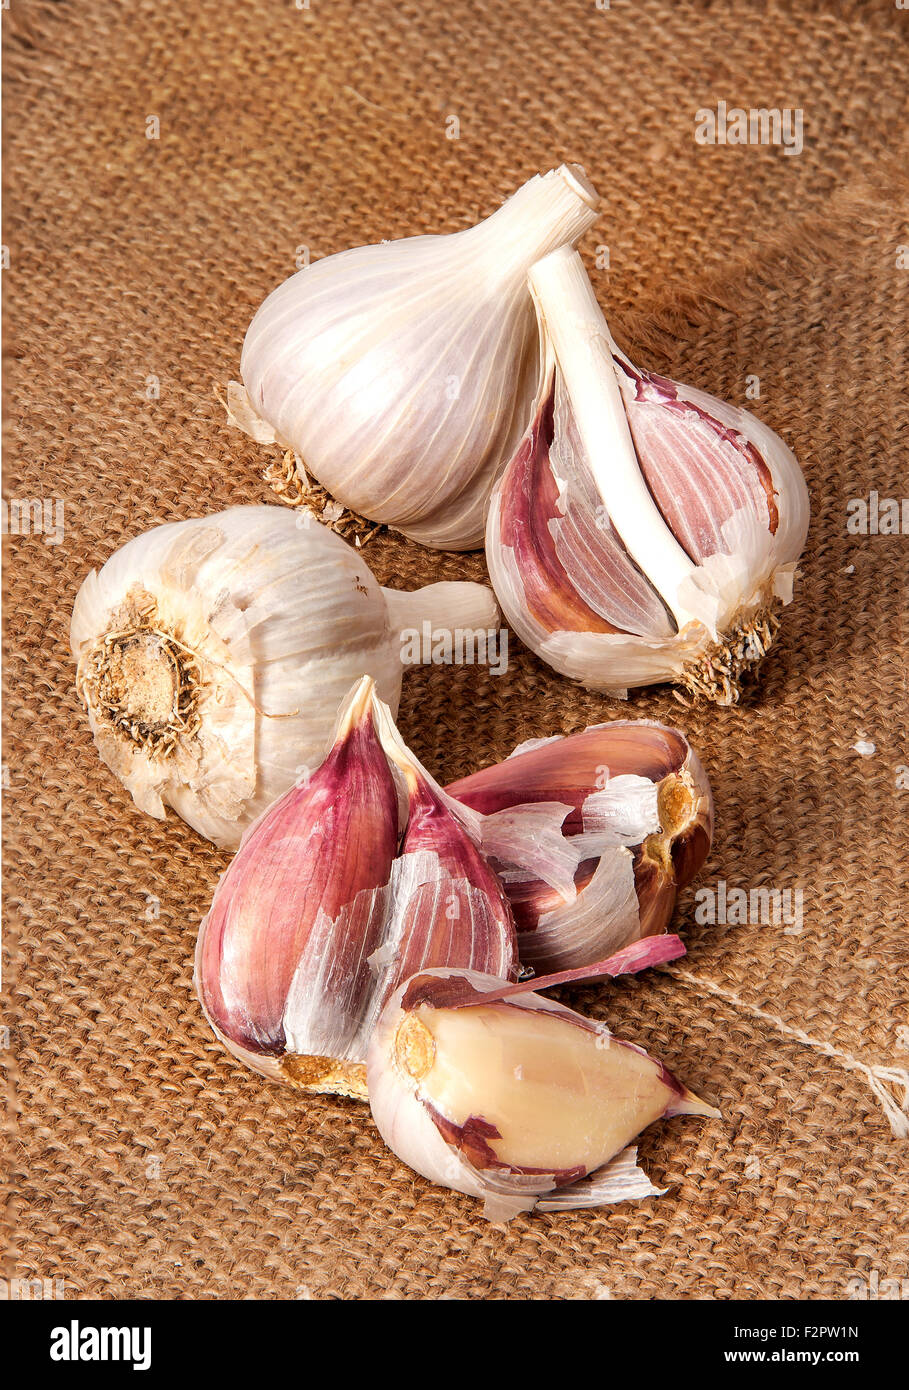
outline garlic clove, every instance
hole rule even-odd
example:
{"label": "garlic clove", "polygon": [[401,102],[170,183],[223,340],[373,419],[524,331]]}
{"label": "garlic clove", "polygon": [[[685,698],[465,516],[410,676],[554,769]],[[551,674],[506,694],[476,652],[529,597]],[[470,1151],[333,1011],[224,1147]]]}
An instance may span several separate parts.
{"label": "garlic clove", "polygon": [[751,517],[768,531],[782,552],[799,554],[804,544],[807,525],[807,497],[803,477],[793,454],[780,438],[755,415],[698,389],[635,366],[613,343],[613,361],[641,470],[660,511],[674,535],[690,557],[700,563],[729,550],[727,530],[737,517]]}
{"label": "garlic clove", "polygon": [[[467,957],[483,959],[483,972],[506,978],[518,974],[517,945],[510,906],[502,885],[477,846],[427,782],[417,776],[412,785],[408,809],[408,821],[401,850],[402,876],[411,879],[406,910],[396,922],[396,932],[402,946],[394,983],[420,969]],[[427,919],[439,923],[435,933],[420,944],[416,924]],[[430,871],[419,867],[429,861]]]}
{"label": "garlic clove", "polygon": [[477,845],[480,817],[446,797],[405,746],[370,677],[362,677],[342,706],[330,755],[307,780],[284,795],[251,827],[221,880],[200,931],[196,960],[196,989],[208,1019],[219,1038],[239,1060],[266,1075],[310,1091],[329,1091],[365,1099],[365,1059],[368,1040],[384,1001],[404,977],[424,965],[480,967],[504,980],[517,977],[517,945],[510,907],[501,886]]}
{"label": "garlic clove", "polygon": [[427,620],[436,628],[497,626],[497,608],[487,587],[466,583],[436,584],[410,595],[381,589],[358,553],[327,529],[285,507],[249,506],[155,528],[128,541],[82,583],[71,616],[71,647],[77,662],[77,683],[100,756],[124,784],[140,809],[161,819],[168,804],[196,830],[223,848],[236,848],[244,830],[279,796],[322,760],[338,708],[354,680],[366,672],[373,676],[382,699],[396,711],[403,675],[400,633]]}
{"label": "garlic clove", "polygon": [[500,882],[479,846],[478,820],[445,794],[404,744],[386,709],[377,710],[382,746],[406,799],[406,823],[398,858],[393,867],[390,894],[390,910],[381,945],[371,959],[378,976],[368,1033],[385,1001],[401,981],[424,969],[470,960],[473,968],[503,979],[516,979],[519,968],[516,934],[509,901]]}
{"label": "garlic clove", "polygon": [[[579,874],[575,899],[571,900],[544,893],[538,893],[514,906],[522,963],[538,973],[587,963],[618,949],[641,934],[641,914],[633,857],[629,850],[621,848],[604,849],[598,861],[586,861]],[[654,916],[659,912],[659,931],[666,929],[674,895],[667,892],[656,900]]]}
{"label": "garlic clove", "polygon": [[[571,810],[565,830],[576,835],[583,829],[583,808],[589,797],[608,788],[613,779],[637,775],[658,786],[667,778],[688,772],[693,765],[693,752],[684,735],[673,728],[648,720],[619,720],[589,726],[579,733],[522,743],[506,759],[452,783],[447,789],[450,795],[476,811],[487,814],[523,803],[551,800],[568,803]],[[703,778],[703,770],[697,762],[697,774]]]}
{"label": "garlic clove", "polygon": [[[508,759],[449,785],[448,793],[484,816],[482,842],[505,885],[515,917],[521,962],[541,972],[590,963],[637,939],[666,931],[679,890],[694,879],[709,851],[713,829],[713,804],[709,782],[698,757],[680,732],[648,721],[618,721],[591,727],[581,733],[516,749]],[[535,804],[566,806],[561,834],[577,856],[572,891],[552,887],[533,872],[510,862],[490,832],[498,816],[517,808],[525,818],[519,822],[527,833],[526,812]]]}
{"label": "garlic clove", "polygon": [[[637,1047],[614,1037],[601,1025],[520,985],[503,992],[501,982],[466,970],[425,971],[399,988],[383,1011],[370,1046],[367,1072],[371,1110],[384,1140],[396,1154],[430,1181],[489,1200],[495,1217],[532,1207],[538,1198],[565,1192],[603,1170],[643,1129],[661,1117],[685,1114],[717,1116],[718,1112],[688,1091],[664,1066]],[[577,1206],[619,1199],[613,1187],[593,1183],[577,1194]],[[626,1193],[629,1176],[627,1162],[623,1166]]]}
{"label": "garlic clove", "polygon": [[668,680],[724,704],[738,701],[742,677],[763,657],[779,626],[777,608],[791,599],[795,567],[805,541],[809,514],[807,490],[796,460],[781,439],[749,413],[637,367],[614,345],[578,255],[564,247],[541,260],[529,273],[543,340],[544,363],[532,427],[492,495],[487,528],[487,557],[494,587],[509,620],[523,641],[556,669],[591,688],[623,695],[632,687]]}
{"label": "garlic clove", "polygon": [[[302,786],[292,788],[251,827],[217,888],[197,944],[196,985],[205,1013],[219,1037],[234,1054],[268,1075],[316,1087],[327,1081],[345,1080],[343,1062],[374,992],[374,976],[367,959],[381,942],[385,890],[396,851],[398,830],[397,790],[374,728],[372,681],[364,677],[342,711],[334,744],[326,760]],[[346,1079],[349,1088],[358,1085],[356,1070]]]}
{"label": "garlic clove", "polygon": [[490,488],[520,441],[538,384],[538,337],[525,276],[531,264],[559,245],[573,244],[596,217],[597,195],[579,166],[566,165],[530,180],[482,224],[448,236],[423,236],[357,248],[322,259],[291,277],[265,300],[248,329],[241,359],[242,382],[229,387],[229,420],[260,441],[276,440],[303,459],[307,470],[345,506],[429,546],[463,550],[482,545],[484,513]]}

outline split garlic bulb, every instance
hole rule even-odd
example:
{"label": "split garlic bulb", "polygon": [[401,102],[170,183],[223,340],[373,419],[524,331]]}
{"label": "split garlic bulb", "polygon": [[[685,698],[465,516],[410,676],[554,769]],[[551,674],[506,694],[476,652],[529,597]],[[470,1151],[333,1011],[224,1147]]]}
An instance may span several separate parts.
{"label": "split garlic bulb", "polygon": [[371,674],[383,699],[396,711],[401,688],[400,629],[428,620],[442,627],[489,628],[498,623],[491,591],[474,583],[440,583],[409,595],[381,589],[357,552],[306,513],[275,506],[246,506],[197,519],[163,525],[132,539],[87,577],[79,590],[71,620],[71,647],[77,662],[77,683],[101,757],[124,784],[140,809],[161,819],[166,804],[215,845],[232,849],[255,818],[322,758],[341,703],[356,677]]}
{"label": "split garlic bulb", "polygon": [[597,196],[578,165],[566,165],[528,182],[483,223],[456,234],[424,236],[359,247],[318,261],[289,278],[262,303],[247,332],[241,359],[242,384],[229,384],[229,418],[260,442],[277,442],[293,450],[306,468],[339,502],[428,546],[456,550],[481,546],[488,492],[524,433],[538,383],[539,357],[536,324],[525,277],[531,264],[560,245],[573,244],[595,219]]}
{"label": "split garlic bulb", "polygon": [[529,272],[544,346],[542,382],[531,427],[493,493],[487,527],[487,559],[494,588],[510,623],[524,642],[558,671],[592,689],[623,695],[628,688],[668,681],[726,705],[738,701],[741,677],[764,655],[779,625],[777,607],[791,600],[796,564],[805,542],[809,514],[808,493],[797,461],[782,440],[752,414],[637,367],[615,346],[578,254],[565,247],[544,258]]}
{"label": "split garlic bulb", "polygon": [[483,1199],[485,1216],[501,1222],[525,1210],[559,1211],[660,1194],[635,1162],[637,1152],[627,1146],[645,1127],[662,1117],[681,1115],[717,1116],[719,1112],[693,1095],[660,1063],[638,1047],[612,1036],[606,1027],[537,993],[556,979],[503,987],[503,982],[472,970],[428,969],[399,986],[379,1019],[370,1045],[367,1072],[370,1106],[380,1133],[390,1149],[429,1181]]}
{"label": "split garlic bulb", "polygon": [[[713,828],[713,803],[709,781],[696,753],[681,732],[652,721],[617,721],[590,727],[571,736],[528,741],[504,760],[447,786],[448,794],[482,815],[482,843],[507,891],[515,919],[520,960],[539,974],[588,965],[638,940],[667,931],[679,890],[691,883],[709,852]],[[577,868],[567,885],[557,886],[507,862],[507,848],[496,850],[496,831],[516,814],[529,827],[532,806],[548,807],[555,803],[565,809],[560,832],[578,857]]]}

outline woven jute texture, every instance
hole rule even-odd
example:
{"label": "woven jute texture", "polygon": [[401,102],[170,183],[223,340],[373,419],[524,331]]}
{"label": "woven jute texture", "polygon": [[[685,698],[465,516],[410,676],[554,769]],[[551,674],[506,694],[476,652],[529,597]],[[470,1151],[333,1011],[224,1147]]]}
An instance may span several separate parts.
{"label": "woven jute texture", "polygon": [[[6,13],[7,496],[63,501],[64,535],[5,535],[7,696],[5,768],[8,1027],[18,1069],[6,1275],[64,1280],[68,1298],[839,1298],[909,1276],[905,1176],[909,1146],[895,1137],[885,1107],[903,1103],[898,1071],[909,1067],[907,986],[907,536],[849,532],[849,499],[906,494],[908,255],[905,81],[909,14],[891,2],[782,5],[570,0],[215,3],[16,0]],[[644,1134],[641,1160],[666,1196],[602,1211],[522,1217],[492,1228],[473,1201],[427,1185],[383,1148],[366,1110],[340,1099],[302,1099],[241,1070],[210,1035],[190,986],[195,933],[225,859],[172,816],[162,824],[140,814],[96,755],[73,684],[68,618],[80,580],[127,538],[157,522],[273,498],[261,472],[279,456],[227,427],[217,393],[237,371],[244,330],[265,293],[293,271],[301,246],[317,258],[362,242],[469,226],[529,176],[567,159],[581,161],[604,197],[604,214],[581,247],[620,344],[648,365],[754,409],[790,442],[809,477],[814,517],[795,600],[753,693],[739,708],[683,708],[662,688],[621,703],[575,689],[513,642],[507,675],[466,668],[415,669],[406,676],[400,721],[406,740],[443,781],[505,756],[517,742],[631,714],[684,726],[714,779],[719,826],[700,886],[791,891],[791,922],[698,922],[694,889],[682,897],[677,920],[690,954],[668,970],[574,992],[578,1004],[655,1053],[722,1110],[723,1119],[667,1121]],[[700,145],[695,113],[719,103],[802,112],[804,147]],[[364,552],[380,581],[410,588],[437,578],[484,577],[482,556],[438,555],[382,534]]]}

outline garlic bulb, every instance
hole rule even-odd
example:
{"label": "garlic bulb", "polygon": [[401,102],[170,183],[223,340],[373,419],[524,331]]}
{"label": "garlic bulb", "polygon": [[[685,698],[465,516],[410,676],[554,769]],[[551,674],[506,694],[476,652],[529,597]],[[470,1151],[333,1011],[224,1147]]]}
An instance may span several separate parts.
{"label": "garlic bulb", "polygon": [[482,545],[486,502],[493,481],[511,457],[527,423],[538,382],[538,341],[526,276],[532,263],[562,244],[573,244],[595,219],[596,195],[579,166],[567,165],[530,180],[487,220],[458,234],[416,237],[357,248],[322,259],[289,278],[263,301],[247,332],[241,359],[242,384],[229,384],[229,419],[260,442],[277,442],[295,451],[307,469],[339,502],[428,546],[456,550]]}
{"label": "garlic bulb", "polygon": [[339,538],[304,514],[283,507],[249,506],[158,527],[129,541],[83,581],[71,621],[71,647],[78,664],[77,681],[100,755],[121,780],[141,810],[160,818],[168,804],[201,834],[223,847],[236,847],[246,826],[323,756],[342,699],[363,672],[372,675],[384,700],[396,711],[401,686],[400,629],[421,623],[430,614],[445,627],[495,627],[498,613],[489,589],[471,583],[438,583],[412,595],[382,590],[359,555]]}
{"label": "garlic bulb", "polygon": [[[696,1097],[642,1049],[612,1036],[606,1027],[519,984],[503,989],[502,982],[474,971],[449,969],[426,970],[398,987],[380,1017],[370,1045],[367,1071],[370,1106],[380,1132],[390,1150],[431,1182],[483,1199],[486,1217],[503,1222],[522,1210],[554,1211],[595,1206],[660,1193],[636,1164],[630,1141],[656,1119],[678,1115],[718,1116],[719,1112]],[[537,990],[557,981],[540,980]]]}
{"label": "garlic bulb", "polygon": [[613,342],[579,256],[565,247],[544,258],[529,272],[543,340],[544,365],[532,426],[494,491],[487,524],[487,556],[492,582],[507,617],[522,640],[557,670],[592,689],[623,695],[629,688],[667,680],[726,705],[738,701],[741,677],[763,656],[778,627],[777,605],[790,602],[795,568],[806,538],[809,510],[806,484],[793,454],[777,435],[748,412],[634,366]]}
{"label": "garlic bulb", "polygon": [[447,797],[406,749],[370,677],[361,679],[342,706],[330,755],[303,784],[292,787],[254,824],[221,879],[198,937],[195,988],[215,1033],[235,1056],[264,1075],[312,1091],[330,1091],[365,1099],[365,1059],[368,1040],[382,1005],[401,979],[427,966],[466,965],[510,979],[519,970],[514,927],[505,893],[476,844],[476,816]]}
{"label": "garlic bulb", "polygon": [[[448,785],[447,793],[483,815],[482,844],[504,884],[514,913],[521,962],[541,973],[587,965],[639,939],[667,931],[678,891],[692,881],[710,850],[713,826],[713,804],[709,782],[698,757],[681,732],[650,721],[618,721],[591,727],[575,735],[532,741],[517,748],[508,759]],[[496,845],[503,818],[518,811],[526,828],[530,807],[556,803],[567,808],[560,830],[578,856],[578,867],[568,885],[557,886],[507,862],[508,848]]]}

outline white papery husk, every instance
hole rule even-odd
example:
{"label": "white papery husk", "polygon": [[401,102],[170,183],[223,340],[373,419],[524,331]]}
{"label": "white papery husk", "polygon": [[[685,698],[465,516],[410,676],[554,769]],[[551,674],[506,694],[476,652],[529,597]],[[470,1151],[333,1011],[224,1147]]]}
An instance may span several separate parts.
{"label": "white papery husk", "polygon": [[[633,687],[673,680],[726,704],[737,697],[737,675],[760,658],[776,631],[775,607],[790,603],[797,563],[807,532],[809,507],[804,478],[795,457],[778,435],[751,414],[694,388],[674,383],[681,399],[702,410],[756,449],[771,475],[779,522],[775,534],[748,509],[734,511],[721,526],[722,550],[695,563],[684,554],[643,485],[641,503],[629,503],[611,460],[634,458],[634,447],[623,410],[633,409],[634,385],[617,364],[634,365],[613,343],[578,256],[565,249],[548,257],[530,273],[538,308],[542,346],[541,387],[533,410],[535,428],[554,392],[554,433],[548,462],[559,493],[558,508],[564,517],[572,505],[594,534],[604,515],[639,568],[641,587],[664,604],[666,611],[633,630],[611,633],[549,629],[531,613],[519,558],[503,540],[503,504],[509,469],[498,483],[489,502],[486,548],[490,576],[506,617],[523,642],[555,669],[587,687],[622,697]],[[579,399],[587,409],[597,377],[610,404],[602,406],[599,432],[589,428],[587,437],[597,439],[597,465],[593,467],[575,415]],[[564,578],[602,618],[621,628],[610,611],[587,592],[583,564],[576,562]],[[564,361],[550,331],[559,316],[558,293],[565,286],[573,301],[558,325]],[[548,523],[562,564],[573,565],[556,520]],[[549,297],[541,304],[540,284]]]}
{"label": "white papery husk", "polygon": [[583,856],[581,844],[563,836],[561,826],[572,808],[566,803],[551,801],[522,805],[500,813],[482,814],[450,795],[408,748],[394,722],[391,710],[374,700],[377,726],[399,788],[402,804],[406,802],[409,777],[415,774],[436,794],[444,806],[457,820],[484,855],[518,866],[514,872],[538,878],[569,899],[575,895],[574,877]]}
{"label": "white papery husk", "polygon": [[294,451],[310,474],[351,510],[435,548],[466,549],[481,545],[488,491],[520,439],[537,386],[538,358],[536,327],[525,275],[532,262],[561,244],[572,244],[595,219],[597,196],[579,167],[572,164],[531,179],[487,220],[458,234],[415,237],[356,248],[322,259],[294,274],[267,297],[248,328],[241,360],[242,383],[229,384],[228,419],[260,442],[275,442]]}
{"label": "white papery husk", "polygon": [[[307,515],[283,507],[249,506],[154,528],[126,543],[84,581],[76,598],[71,623],[71,647],[78,664],[78,681],[100,756],[124,784],[141,810],[161,819],[168,804],[197,831],[221,847],[236,848],[244,830],[273,801],[322,760],[341,703],[353,681],[365,673],[371,675],[383,700],[396,712],[402,680],[400,629],[421,621],[431,609],[446,626],[491,626],[498,618],[491,592],[476,584],[436,584],[411,595],[382,590],[356,551]],[[183,711],[150,734],[141,676],[122,683],[121,696],[135,720],[114,719],[102,697],[100,671],[109,669],[110,654],[139,641],[157,661],[163,649],[186,677],[190,717]]]}
{"label": "white papery husk", "polygon": [[[629,774],[608,779],[605,787],[587,797],[582,809],[584,831],[563,841],[565,855],[574,859],[575,866],[588,859],[599,861],[590,881],[578,892],[573,877],[568,885],[552,884],[560,893],[563,901],[541,915],[535,929],[519,933],[521,961],[537,970],[557,958],[561,969],[588,964],[592,960],[604,957],[641,937],[640,909],[635,883],[633,846],[641,845],[650,835],[659,833],[658,786],[645,777]],[[501,816],[512,815],[526,827],[534,807],[522,806],[484,817],[482,847],[498,861],[505,859],[508,847],[498,850],[489,826]],[[506,885],[528,880],[533,876],[529,871],[508,866],[507,858],[498,871]],[[539,808],[550,803],[535,803]]]}

